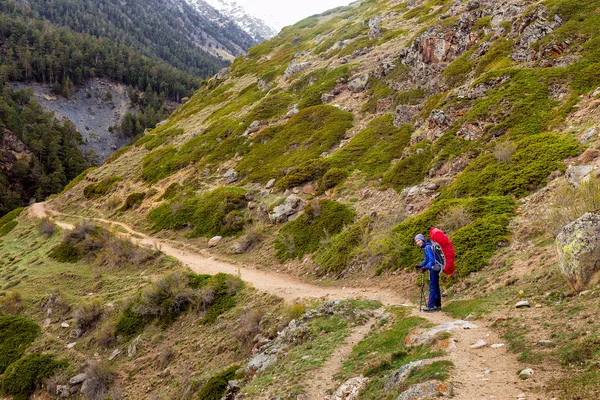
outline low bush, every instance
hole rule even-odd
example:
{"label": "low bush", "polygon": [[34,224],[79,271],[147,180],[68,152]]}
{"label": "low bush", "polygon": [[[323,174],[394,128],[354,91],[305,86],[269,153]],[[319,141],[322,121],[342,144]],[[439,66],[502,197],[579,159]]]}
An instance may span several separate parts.
{"label": "low bush", "polygon": [[325,274],[332,273],[337,275],[343,272],[355,255],[354,252],[358,245],[362,242],[364,237],[369,231],[369,225],[372,220],[368,217],[364,217],[346,228],[338,235],[334,236],[330,244],[321,248],[314,258],[315,262],[321,269],[321,274]]}
{"label": "low bush", "polygon": [[7,395],[13,396],[13,400],[28,400],[35,390],[43,381],[51,376],[57,368],[66,367],[67,363],[55,361],[52,356],[39,353],[31,353],[16,361],[7,368],[2,379],[2,392]]}
{"label": "low bush", "polygon": [[103,179],[97,183],[91,184],[85,187],[83,192],[85,199],[95,199],[100,198],[107,194],[118,182],[122,181],[122,178],[118,176],[112,176]]}
{"label": "low bush", "polygon": [[0,316],[0,373],[4,373],[7,367],[21,357],[29,345],[38,337],[41,331],[40,327],[34,322],[26,318],[18,316]]}
{"label": "low bush", "polygon": [[13,220],[9,222],[0,227],[0,237],[2,237],[6,235],[12,231],[18,224],[19,223],[15,220]]}
{"label": "low bush", "polygon": [[571,137],[547,133],[529,136],[515,142],[516,150],[512,156],[510,162],[499,162],[492,153],[483,154],[474,161],[459,175],[454,183],[443,190],[442,197],[461,197],[511,194],[519,198],[524,197],[532,191],[546,184],[548,176],[555,170],[566,170],[564,159],[576,155],[581,151],[579,146]]}
{"label": "low bush", "polygon": [[350,207],[334,201],[326,200],[310,202],[301,216],[295,220],[286,224],[280,231],[275,241],[276,255],[277,259],[281,262],[294,258],[300,258],[305,254],[311,253],[315,251],[319,248],[322,239],[340,232],[344,226],[351,223],[355,217],[355,213]]}
{"label": "low bush", "polygon": [[286,113],[288,108],[293,102],[293,97],[286,92],[276,93],[265,98],[244,117],[244,120],[251,123],[256,120],[261,121],[267,121],[275,117],[280,116]]}
{"label": "low bush", "polygon": [[247,350],[251,350],[253,345],[253,339],[261,332],[260,323],[265,313],[263,310],[257,309],[248,309],[241,315],[238,328],[236,330],[236,336],[238,340]]}
{"label": "low bush", "polygon": [[119,211],[124,212],[130,209],[136,208],[140,206],[146,196],[146,193],[141,192],[137,192],[129,195],[127,197],[124,204],[119,210]]}
{"label": "low bush", "polygon": [[24,208],[18,208],[9,212],[0,218],[0,228],[12,221],[13,221],[23,212]]}
{"label": "low bush", "polygon": [[20,293],[16,290],[12,290],[5,293],[0,299],[0,315],[17,315],[21,313],[24,308],[22,298]]}
{"label": "low bush", "polygon": [[200,390],[197,398],[200,400],[220,400],[225,393],[229,381],[234,379],[239,366],[231,366],[226,370],[214,376],[208,380]]}
{"label": "low bush", "polygon": [[156,359],[156,365],[160,370],[164,370],[173,360],[176,357],[177,353],[172,347],[164,347],[160,352]]}
{"label": "low bush", "polygon": [[465,203],[450,207],[441,213],[438,218],[437,227],[444,231],[448,235],[473,222],[474,218]]}
{"label": "low bush", "polygon": [[179,194],[183,189],[183,186],[176,182],[170,184],[165,190],[159,200],[169,200],[173,198]]}
{"label": "low bush", "polygon": [[49,238],[55,233],[57,227],[56,226],[49,218],[44,218],[38,225],[39,232],[45,235]]}
{"label": "low bush", "polygon": [[339,81],[346,81],[350,73],[350,66],[342,66],[329,70],[325,68],[314,71],[302,78],[292,86],[292,90],[297,91],[298,95],[301,99],[298,105],[299,109],[320,105],[322,95],[331,91],[335,88]]}
{"label": "low bush", "polygon": [[47,255],[51,258],[59,262],[64,263],[75,263],[82,259],[83,255],[79,249],[75,245],[68,243],[61,243],[52,249],[52,251]]}
{"label": "low bush", "polygon": [[385,186],[392,187],[398,191],[402,191],[404,188],[421,183],[425,177],[429,169],[434,156],[428,143],[424,142],[417,145],[413,154],[403,159],[392,167],[383,177],[383,183]]}
{"label": "low bush", "polygon": [[104,161],[104,165],[106,165],[112,163],[118,159],[124,154],[128,152],[128,151],[132,149],[132,146],[124,146],[113,153]]}
{"label": "low bush", "polygon": [[245,216],[247,204],[246,193],[244,189],[232,187],[221,187],[201,195],[190,195],[179,199],[175,199],[156,208],[148,214],[148,218],[153,224],[153,229],[157,231],[168,228],[177,229],[187,226],[192,227],[191,237],[210,236],[220,235],[225,236],[231,236],[243,230],[244,225],[248,222]]}
{"label": "low bush", "polygon": [[107,399],[116,400],[120,397],[115,386],[117,374],[111,366],[101,361],[93,361],[85,368],[84,372],[87,376],[85,388],[82,387],[82,393],[86,400],[103,400]]}
{"label": "low bush", "polygon": [[349,175],[347,171],[339,168],[332,168],[325,173],[318,183],[317,189],[317,193],[322,193],[329,189],[333,188],[337,186],[345,180]]}
{"label": "low bush", "polygon": [[83,303],[79,307],[74,310],[73,317],[75,322],[76,328],[80,330],[82,333],[92,328],[99,322],[103,315],[103,308],[101,300],[92,300],[92,301]]}
{"label": "low bush", "polygon": [[285,176],[277,181],[277,186],[282,189],[286,189],[301,185],[301,184],[321,178],[326,173],[328,166],[327,159],[319,158],[317,159],[312,159],[304,162],[290,169]]}
{"label": "low bush", "polygon": [[236,298],[237,293],[244,287],[244,283],[239,278],[226,274],[220,273],[207,280],[200,290],[201,302],[201,306],[204,313],[205,313],[201,323],[208,324],[215,322],[220,315],[231,309],[235,306]]}

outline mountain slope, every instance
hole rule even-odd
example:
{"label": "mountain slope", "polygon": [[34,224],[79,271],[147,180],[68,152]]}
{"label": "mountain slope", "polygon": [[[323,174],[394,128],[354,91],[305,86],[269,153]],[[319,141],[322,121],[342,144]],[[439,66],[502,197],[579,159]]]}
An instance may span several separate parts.
{"label": "mountain slope", "polygon": [[[457,346],[468,347],[469,357],[484,357],[479,372],[435,358],[443,351],[452,352],[454,334],[428,331],[423,319],[411,317],[403,308],[389,307],[365,339],[356,345],[334,378],[336,385],[351,384],[363,399],[391,399],[431,387],[438,396],[454,389],[456,398],[488,398],[506,387],[489,363],[501,351],[508,361],[502,368],[512,398],[519,390],[538,398],[598,398],[598,368],[597,283],[589,282],[589,292],[575,296],[557,265],[551,228],[558,230],[587,210],[579,206],[553,227],[548,217],[561,205],[598,197],[600,184],[592,176],[583,187],[575,172],[599,168],[598,114],[600,11],[594,3],[581,0],[511,1],[389,1],[366,1],[308,18],[282,30],[278,36],[253,48],[205,84],[163,124],[112,156],[103,166],[80,176],[51,206],[73,218],[112,220],[180,245],[180,254],[205,252],[240,263],[328,285],[387,288],[418,301],[420,279],[413,271],[423,257],[412,238],[438,225],[450,235],[457,252],[455,277],[444,277],[444,312],[496,330],[482,351],[476,351],[477,330],[463,336]],[[144,355],[116,362],[127,372],[123,385],[133,395],[154,390],[162,397],[201,397],[212,390],[218,399],[229,389],[253,400],[268,397],[297,398],[314,390],[312,377],[356,327],[374,316],[365,311],[379,306],[368,301],[328,303],[304,314],[298,305],[291,323],[272,305],[277,301],[245,292],[231,279],[187,276],[143,283],[148,264],[131,262],[115,273],[99,268],[107,282],[94,286],[99,298],[119,303],[90,346],[95,350],[107,330],[111,338],[128,330],[125,342],[111,342],[122,351],[140,342],[147,345]],[[37,262],[60,268],[46,257],[52,247],[79,267],[67,292],[90,293],[90,269],[123,262],[106,235],[96,247],[96,230],[83,224],[63,238],[41,239],[27,217],[20,217],[2,245],[9,256],[5,283],[25,292],[30,272],[38,283],[43,280],[32,266]],[[177,348],[178,362],[167,373],[156,348],[159,343]],[[218,297],[226,312],[206,322]],[[23,247],[30,241],[46,250],[32,256]],[[210,279],[211,287],[198,293],[187,290]],[[405,368],[416,368],[406,381],[397,381]],[[77,260],[85,249],[93,247],[99,252]],[[531,307],[517,308],[515,303],[527,299]],[[410,343],[425,337],[425,345],[410,347]],[[37,307],[33,314],[41,321],[44,313]]]}
{"label": "mountain slope", "polygon": [[[233,21],[242,29],[251,36],[258,43],[271,38],[277,34],[276,30],[268,25],[259,18],[252,15],[247,12],[239,5],[235,1],[227,0],[210,0],[206,1],[200,0],[188,0],[188,3],[202,14],[214,21],[219,22],[225,17],[229,20]],[[216,10],[220,13],[216,15],[212,10]]]}
{"label": "mountain slope", "polygon": [[243,53],[256,42],[232,22],[219,25],[203,17],[183,0],[154,1],[145,1],[137,0],[125,2],[114,0],[90,1],[61,1],[49,7],[44,0],[28,1],[28,5],[34,13],[59,26],[67,26],[75,31],[89,34],[98,37],[104,37],[133,48],[147,56],[161,59],[181,70],[196,75],[205,77],[213,74],[226,64],[223,58],[232,58]]}

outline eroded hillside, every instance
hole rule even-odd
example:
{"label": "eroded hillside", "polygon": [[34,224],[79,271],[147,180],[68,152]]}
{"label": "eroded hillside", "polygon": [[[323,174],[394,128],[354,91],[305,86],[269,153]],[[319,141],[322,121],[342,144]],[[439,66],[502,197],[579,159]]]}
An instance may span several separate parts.
{"label": "eroded hillside", "polygon": [[[91,294],[116,306],[105,320],[121,352],[140,338],[148,352],[117,359],[120,387],[133,396],[221,398],[229,381],[233,398],[316,398],[345,384],[332,398],[413,398],[431,385],[436,386],[435,395],[454,393],[460,399],[491,398],[502,389],[508,398],[597,398],[598,374],[597,282],[591,278],[582,297],[562,277],[554,248],[556,235],[564,225],[599,207],[597,182],[599,67],[598,5],[576,0],[520,1],[365,1],[309,18],[283,30],[278,36],[254,48],[210,80],[164,124],[111,156],[101,168],[81,174],[62,194],[48,203],[59,221],[78,222],[84,217],[98,222],[117,221],[174,247],[174,256],[207,254],[274,275],[283,272],[322,286],[393,289],[401,299],[419,299],[411,267],[423,257],[413,243],[414,235],[436,225],[448,232],[457,252],[457,273],[445,279],[444,308],[452,317],[472,320],[484,330],[467,333],[429,332],[426,320],[410,316],[404,309],[362,300],[323,304],[312,300],[290,306],[243,285],[232,277],[161,276],[181,267],[137,267],[135,260],[114,275],[135,280],[116,297],[103,287]],[[88,247],[87,245],[53,237],[40,257],[67,245],[74,264],[98,265],[99,260],[80,257]],[[6,283],[24,291],[30,274],[21,265],[24,249],[14,250]],[[20,216],[2,246],[15,246],[9,240],[20,237],[40,243],[30,219]],[[168,288],[168,313],[151,307],[152,287]],[[182,358],[171,368],[159,361],[175,356],[155,352],[168,342]],[[343,341],[366,326],[373,327],[343,352]],[[213,320],[206,320],[221,297],[228,308]],[[322,390],[314,377],[317,372],[333,377]],[[468,348],[478,339],[489,341],[480,353]],[[327,369],[327,361],[339,356],[343,367]],[[518,300],[529,300],[529,307],[514,309]],[[247,332],[233,341],[231,331]],[[443,317],[433,317],[432,323],[449,322]],[[38,309],[31,315],[43,320]]]}

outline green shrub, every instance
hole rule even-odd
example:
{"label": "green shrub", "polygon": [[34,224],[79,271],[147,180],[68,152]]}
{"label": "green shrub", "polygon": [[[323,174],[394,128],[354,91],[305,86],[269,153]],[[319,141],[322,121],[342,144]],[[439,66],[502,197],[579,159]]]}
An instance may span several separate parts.
{"label": "green shrub", "polygon": [[244,283],[239,278],[223,273],[219,273],[206,281],[206,283],[202,286],[201,295],[202,306],[205,312],[204,316],[200,323],[207,324],[214,323],[220,315],[235,307],[237,293],[244,287]]}
{"label": "green shrub", "polygon": [[210,378],[200,390],[197,398],[200,400],[220,400],[224,395],[228,385],[229,381],[234,379],[239,366],[231,366],[226,370]]}
{"label": "green shrub", "polygon": [[355,216],[355,212],[350,207],[334,201],[326,200],[313,202],[308,205],[301,216],[295,220],[286,224],[280,231],[275,241],[276,255],[277,259],[282,262],[294,258],[300,258],[305,254],[311,253],[315,251],[319,248],[321,240],[331,235],[337,234],[342,230],[344,226],[352,222]]}
{"label": "green shrub", "polygon": [[347,227],[339,234],[334,237],[329,245],[321,248],[314,258],[315,262],[319,265],[323,274],[331,273],[338,274],[342,273],[346,268],[355,255],[354,252],[357,247],[362,241],[364,237],[369,231],[369,225],[372,220],[368,217],[364,217],[348,227]]}
{"label": "green shrub", "polygon": [[245,210],[247,206],[246,191],[240,188],[230,187],[221,187],[198,196],[192,195],[184,197],[181,201],[174,199],[152,210],[148,215],[149,220],[153,223],[153,229],[157,231],[168,228],[177,229],[188,225],[192,227],[191,237],[210,236],[218,235],[225,236],[230,236],[240,232],[248,221],[245,217]]}
{"label": "green shrub", "polygon": [[103,179],[97,183],[91,184],[85,187],[83,193],[86,199],[94,199],[102,197],[108,193],[118,182],[122,181],[122,178],[118,176],[111,176],[111,177]]}
{"label": "green shrub", "polygon": [[13,221],[23,212],[24,208],[18,208],[11,211],[0,218],[0,228],[8,223]]}
{"label": "green shrub", "polygon": [[165,143],[172,138],[176,136],[182,135],[185,131],[182,129],[173,129],[171,128],[160,131],[158,127],[151,132],[145,135],[135,142],[134,146],[138,147],[144,145],[145,148],[150,151],[155,149]]}
{"label": "green shrub", "polygon": [[333,168],[328,170],[319,181],[317,189],[317,193],[322,193],[329,189],[333,188],[337,186],[345,180],[349,175],[347,171],[339,168]]}
{"label": "green shrub", "polygon": [[183,186],[176,182],[175,182],[171,184],[165,189],[165,190],[159,200],[169,200],[173,198],[183,190]]}
{"label": "green shrub", "polygon": [[41,332],[40,327],[34,322],[26,318],[18,316],[0,316],[0,373],[4,373],[8,366],[20,358],[32,342],[38,337]]}
{"label": "green shrub", "polygon": [[414,246],[414,236],[419,233],[428,234],[431,227],[436,226],[444,215],[445,211],[453,207],[462,206],[473,216],[474,220],[449,236],[454,246],[456,254],[456,275],[465,276],[471,272],[481,270],[502,243],[508,242],[509,238],[508,224],[513,215],[516,208],[516,201],[510,197],[479,197],[481,198],[457,199],[436,201],[428,210],[414,217],[405,220],[394,228],[400,248],[401,259],[397,265],[388,265],[383,268],[409,268],[421,261],[423,257],[422,250]]}
{"label": "green shrub", "polygon": [[18,224],[18,222],[14,220],[13,220],[9,222],[0,227],[0,237],[2,237],[6,235],[12,231]]}
{"label": "green shrub", "polygon": [[457,177],[456,181],[442,192],[442,196],[446,198],[452,197],[498,195],[512,194],[517,197],[524,197],[532,191],[546,184],[547,178],[553,170],[565,170],[563,159],[577,155],[580,151],[580,147],[571,137],[547,133],[543,134],[528,136],[516,142],[516,151],[512,156],[510,162],[498,161],[493,154],[487,153],[480,156],[474,161]]}
{"label": "green shrub", "polygon": [[119,317],[115,326],[115,335],[122,335],[128,337],[130,337],[141,332],[146,325],[152,321],[151,317],[137,313],[132,309],[132,305],[123,311]]}
{"label": "green shrub", "polygon": [[330,166],[351,170],[357,169],[372,176],[378,176],[388,170],[391,162],[395,158],[399,158],[410,141],[411,134],[413,129],[411,125],[404,125],[400,128],[396,128],[393,124],[393,118],[392,114],[387,114],[370,121],[366,128],[357,133],[343,148],[333,154],[330,158]]}
{"label": "green shrub", "polygon": [[301,100],[298,104],[299,109],[315,106],[321,104],[321,98],[322,94],[332,91],[339,81],[343,81],[348,79],[350,71],[350,66],[342,66],[331,70],[325,68],[313,71],[293,84],[292,90],[297,92]]}
{"label": "green shrub", "polygon": [[142,177],[146,182],[153,183],[157,182],[162,179],[169,176],[179,168],[179,163],[176,162],[177,149],[171,144],[160,149],[158,149],[146,155],[142,160]]}
{"label": "green shrub", "polygon": [[411,155],[403,159],[392,167],[383,177],[383,185],[391,187],[401,192],[404,188],[421,183],[425,177],[433,160],[433,153],[429,144],[425,143],[417,146],[416,151]]}
{"label": "green shrub", "polygon": [[142,192],[138,192],[128,195],[127,197],[124,204],[119,210],[120,211],[124,212],[130,209],[139,207],[143,201],[146,196],[146,194]]}
{"label": "green shrub", "polygon": [[258,88],[258,83],[254,83],[246,87],[236,94],[234,98],[218,109],[206,119],[209,121],[218,121],[231,114],[241,111],[244,107],[251,106],[265,96],[266,92],[264,92]]}
{"label": "green shrub", "polygon": [[348,129],[352,126],[353,120],[352,114],[328,105],[305,108],[288,120],[285,125],[269,128],[264,130],[251,140],[247,152],[239,162],[236,169],[240,176],[265,183],[271,179],[281,177],[287,169],[298,165],[306,161],[319,158],[323,152],[329,152],[333,146],[337,145]]}
{"label": "green shrub", "polygon": [[83,255],[79,249],[74,245],[70,243],[61,243],[52,249],[52,251],[47,255],[51,258],[59,262],[64,263],[75,263],[82,259]]}
{"label": "green shrub", "polygon": [[52,356],[39,353],[31,353],[13,363],[7,368],[2,380],[2,393],[13,396],[13,400],[27,400],[34,392],[36,388],[41,384],[43,380],[49,378],[54,372],[58,368],[66,367],[67,363],[55,361]]}
{"label": "green shrub", "polygon": [[327,159],[319,158],[306,161],[290,169],[282,179],[278,180],[277,185],[280,189],[285,189],[297,186],[307,182],[319,179],[324,175],[328,167]]}

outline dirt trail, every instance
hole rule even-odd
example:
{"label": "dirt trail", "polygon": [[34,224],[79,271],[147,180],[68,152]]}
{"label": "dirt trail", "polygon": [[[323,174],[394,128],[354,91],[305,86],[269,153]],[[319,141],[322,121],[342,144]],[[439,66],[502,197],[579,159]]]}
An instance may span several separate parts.
{"label": "dirt trail", "polygon": [[[456,340],[456,350],[450,352],[446,358],[453,362],[452,384],[454,385],[454,399],[461,400],[516,399],[523,392],[527,393],[526,387],[532,382],[519,380],[516,373],[524,368],[506,348],[493,349],[489,346],[496,343],[503,343],[492,330],[488,328],[480,321],[475,321],[479,328],[471,330],[453,330],[452,335]],[[408,301],[396,293],[376,288],[364,288],[324,287],[302,282],[298,279],[284,274],[233,265],[196,252],[180,249],[172,244],[136,231],[126,224],[104,219],[91,219],[100,222],[121,227],[128,232],[132,241],[147,246],[159,248],[166,254],[178,259],[196,273],[215,274],[221,272],[237,275],[257,289],[279,296],[288,302],[303,298],[340,299],[361,297],[378,300],[387,305],[411,305]],[[310,382],[311,395],[309,399],[324,399],[323,393],[328,389],[334,389],[332,376],[335,372],[336,364],[349,355],[353,345],[365,337],[370,327],[368,324],[355,330],[346,345],[340,347],[323,368],[323,375],[317,376]],[[47,208],[46,203],[36,203],[30,207],[31,215],[38,218],[57,217],[63,214]],[[441,324],[454,320],[444,313],[420,313],[414,308],[414,314],[427,319],[434,324]],[[488,346],[483,349],[472,349],[469,347],[480,339],[486,340]],[[534,395],[528,395],[525,399],[548,400],[549,396],[539,393]],[[72,229],[74,225],[57,221],[58,225],[66,229]]]}

